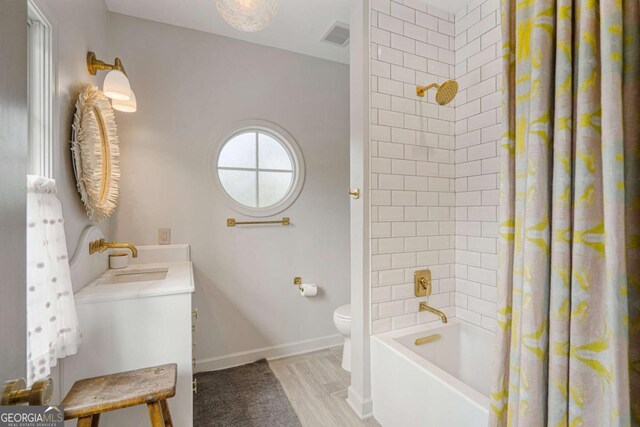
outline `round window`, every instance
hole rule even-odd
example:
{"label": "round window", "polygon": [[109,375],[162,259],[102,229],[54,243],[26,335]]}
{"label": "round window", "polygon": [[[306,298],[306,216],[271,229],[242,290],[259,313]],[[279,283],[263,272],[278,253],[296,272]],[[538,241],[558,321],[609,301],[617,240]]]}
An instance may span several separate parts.
{"label": "round window", "polygon": [[284,131],[269,124],[269,127],[256,125],[246,126],[232,133],[222,144],[218,152],[216,162],[217,171],[216,175],[218,183],[230,201],[233,209],[250,216],[266,216],[273,215],[287,208],[300,193],[304,177],[304,165],[300,151],[293,139]]}

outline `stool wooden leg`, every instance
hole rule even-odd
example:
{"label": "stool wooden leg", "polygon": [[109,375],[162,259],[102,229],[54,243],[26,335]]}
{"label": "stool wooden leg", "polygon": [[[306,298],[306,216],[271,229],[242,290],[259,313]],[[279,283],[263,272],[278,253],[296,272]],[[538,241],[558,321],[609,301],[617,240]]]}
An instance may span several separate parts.
{"label": "stool wooden leg", "polygon": [[99,422],[100,414],[94,414],[96,415],[85,417],[79,418],[77,423],[77,427],[99,427]]}
{"label": "stool wooden leg", "polygon": [[162,411],[165,427],[173,427],[173,425],[168,404],[166,400],[161,400],[160,403]]}
{"label": "stool wooden leg", "polygon": [[152,427],[165,427],[164,421],[162,413],[162,409],[160,403],[157,401],[148,403],[147,404],[148,411]]}

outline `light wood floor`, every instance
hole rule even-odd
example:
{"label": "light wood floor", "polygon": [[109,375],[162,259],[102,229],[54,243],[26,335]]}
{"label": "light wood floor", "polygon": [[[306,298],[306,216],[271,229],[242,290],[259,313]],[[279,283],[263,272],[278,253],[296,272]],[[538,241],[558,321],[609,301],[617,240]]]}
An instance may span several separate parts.
{"label": "light wood floor", "polygon": [[270,361],[269,364],[282,386],[300,420],[303,427],[379,427],[378,423],[372,418],[363,421],[358,418],[346,402],[347,391],[350,381],[350,375],[341,368],[341,360],[342,346],[296,356]]}

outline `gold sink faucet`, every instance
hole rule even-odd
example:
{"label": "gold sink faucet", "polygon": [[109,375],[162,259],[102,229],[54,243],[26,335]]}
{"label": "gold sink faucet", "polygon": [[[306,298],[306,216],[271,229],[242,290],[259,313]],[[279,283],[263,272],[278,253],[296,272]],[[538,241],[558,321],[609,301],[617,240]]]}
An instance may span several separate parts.
{"label": "gold sink faucet", "polygon": [[447,323],[448,321],[447,317],[444,312],[441,311],[432,307],[428,306],[426,302],[421,302],[419,306],[419,311],[422,312],[427,311],[435,314],[438,315],[441,319],[443,323]]}
{"label": "gold sink faucet", "polygon": [[109,249],[127,249],[131,250],[133,258],[137,258],[138,253],[137,248],[133,244],[127,243],[106,242],[105,239],[101,239],[89,243],[89,254],[91,255],[95,253],[101,253]]}

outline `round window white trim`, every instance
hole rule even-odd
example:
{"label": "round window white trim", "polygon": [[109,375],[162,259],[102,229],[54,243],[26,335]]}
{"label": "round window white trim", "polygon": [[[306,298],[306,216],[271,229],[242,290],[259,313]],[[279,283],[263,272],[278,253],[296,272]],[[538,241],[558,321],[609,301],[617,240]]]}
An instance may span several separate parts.
{"label": "round window white trim", "polygon": [[[252,217],[266,217],[276,215],[291,206],[298,197],[303,187],[305,179],[305,164],[302,152],[298,144],[291,134],[277,124],[261,120],[249,120],[237,124],[219,140],[212,153],[210,164],[210,169],[213,180],[230,208],[239,213]],[[286,195],[276,204],[265,207],[252,207],[242,204],[227,193],[220,179],[218,166],[220,154],[227,143],[236,136],[248,132],[260,132],[271,136],[281,143],[291,158],[292,166],[292,183]]]}

